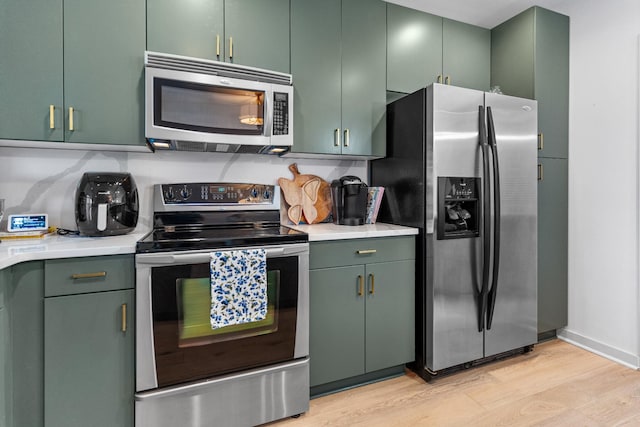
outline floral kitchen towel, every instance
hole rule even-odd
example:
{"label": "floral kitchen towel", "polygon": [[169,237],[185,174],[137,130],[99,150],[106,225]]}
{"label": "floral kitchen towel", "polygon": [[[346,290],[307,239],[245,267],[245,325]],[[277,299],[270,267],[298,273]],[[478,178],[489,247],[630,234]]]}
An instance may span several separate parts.
{"label": "floral kitchen towel", "polygon": [[211,292],[211,311],[210,316],[212,329],[218,329],[226,326],[258,321],[265,319],[267,312],[268,300],[267,296],[266,251],[262,249],[218,251],[211,253],[210,270]]}

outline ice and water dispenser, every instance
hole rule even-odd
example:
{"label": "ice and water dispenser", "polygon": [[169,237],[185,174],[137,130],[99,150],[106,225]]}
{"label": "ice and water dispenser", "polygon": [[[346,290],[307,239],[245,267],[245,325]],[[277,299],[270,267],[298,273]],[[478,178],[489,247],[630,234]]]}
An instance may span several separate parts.
{"label": "ice and water dispenser", "polygon": [[438,177],[438,199],[437,236],[438,240],[460,238],[469,238],[479,236],[480,218],[480,178],[471,177]]}

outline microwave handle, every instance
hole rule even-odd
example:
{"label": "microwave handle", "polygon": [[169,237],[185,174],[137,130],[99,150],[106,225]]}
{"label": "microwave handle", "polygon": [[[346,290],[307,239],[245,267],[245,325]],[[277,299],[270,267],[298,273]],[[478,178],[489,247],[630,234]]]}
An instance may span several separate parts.
{"label": "microwave handle", "polygon": [[274,90],[270,90],[265,93],[264,116],[264,136],[268,137],[272,137],[272,116],[270,112],[272,108],[271,104],[272,102],[272,98],[274,95]]}

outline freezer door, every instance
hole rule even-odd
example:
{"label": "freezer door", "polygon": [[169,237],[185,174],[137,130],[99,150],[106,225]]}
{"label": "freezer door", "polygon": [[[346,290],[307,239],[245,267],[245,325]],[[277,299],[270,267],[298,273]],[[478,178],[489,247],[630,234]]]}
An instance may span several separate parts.
{"label": "freezer door", "polygon": [[500,203],[501,207],[500,228],[499,263],[495,303],[491,327],[485,331],[485,357],[533,344],[537,340],[537,101],[489,93],[485,93],[485,105],[491,108],[495,129],[500,171]]}
{"label": "freezer door", "polygon": [[481,178],[477,185],[481,190],[482,159],[478,141],[479,129],[479,106],[484,104],[484,92],[435,84],[427,88],[427,183],[427,205],[434,209],[427,209],[426,237],[427,241],[426,302],[426,368],[435,371],[457,365],[483,357],[483,335],[479,330],[479,308],[478,299],[481,282],[482,238],[474,235],[460,238],[439,239],[435,225],[438,221],[438,183],[447,182],[441,177]]}

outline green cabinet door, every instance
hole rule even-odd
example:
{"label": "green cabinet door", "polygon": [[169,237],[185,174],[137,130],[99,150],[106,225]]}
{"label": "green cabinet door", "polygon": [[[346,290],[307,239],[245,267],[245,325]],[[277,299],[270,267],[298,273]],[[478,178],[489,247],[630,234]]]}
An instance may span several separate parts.
{"label": "green cabinet door", "polygon": [[437,81],[439,77],[442,78],[442,18],[434,15],[393,4],[387,3],[387,90],[397,92],[410,93]]}
{"label": "green cabinet door", "polygon": [[133,426],[134,420],[133,410],[135,381],[134,362],[134,337],[133,330],[135,323],[133,316],[134,290],[125,290],[46,298],[44,305],[44,319],[45,323],[44,346],[45,359],[44,363],[45,379],[44,395],[46,427],[94,427]]}
{"label": "green cabinet door", "polygon": [[381,1],[361,0],[342,1],[342,92],[341,96],[342,110],[342,154],[353,155],[372,155],[383,157],[386,151],[386,74],[385,70],[386,10],[385,3]]}
{"label": "green cabinet door", "polygon": [[490,30],[464,23],[443,18],[443,51],[443,73],[445,83],[452,85],[485,91],[490,89],[490,61],[491,37]]}
{"label": "green cabinet door", "polygon": [[310,270],[310,386],[314,386],[358,375],[364,374],[363,356],[365,349],[364,322],[365,317],[364,288],[364,266],[350,266],[345,267]]}
{"label": "green cabinet door", "polygon": [[415,359],[415,260],[405,260],[386,263],[366,264],[367,287],[366,292],[366,320],[365,325],[366,335],[365,370],[369,372],[404,364]]}
{"label": "green cabinet door", "polygon": [[[106,2],[95,0],[64,0],[64,87],[66,124],[65,129],[65,141],[87,143],[128,144],[144,144],[143,119],[144,103],[143,54],[145,47],[145,0],[114,0]],[[71,115],[73,115],[73,131],[71,127]]]}
{"label": "green cabinet door", "polygon": [[291,0],[291,72],[293,76],[294,96],[294,132],[295,138],[293,151],[304,153],[341,154],[341,54],[341,0]]}
{"label": "green cabinet door", "polygon": [[538,332],[542,333],[559,329],[567,325],[568,287],[567,288],[568,274],[567,270],[568,260],[568,176],[567,159],[553,159],[539,158],[542,176],[538,186]]}
{"label": "green cabinet door", "polygon": [[538,157],[557,158],[568,158],[569,42],[569,17],[538,7],[532,7],[491,30],[491,84],[500,86],[502,92],[509,95],[536,99],[538,103],[539,132],[543,135],[543,143]]}
{"label": "green cabinet door", "polygon": [[541,8],[536,8],[535,41],[535,98],[538,102],[538,110],[539,131],[543,137],[543,144],[539,153],[539,157],[558,158],[568,158],[569,89],[569,17]]}
{"label": "green cabinet door", "polygon": [[[245,65],[277,71],[290,73],[290,65],[289,0],[225,0],[225,46],[224,53],[225,61]],[[231,42],[233,48],[231,52]]]}
{"label": "green cabinet door", "polygon": [[534,9],[531,8],[501,24],[491,30],[491,85],[498,85],[503,93],[508,95],[534,99],[534,88]]}
{"label": "green cabinet door", "polygon": [[183,2],[178,2],[174,0],[147,0],[146,10],[147,26],[147,49],[153,51],[201,58],[222,60],[224,56],[224,0],[194,0]]}
{"label": "green cabinet door", "polygon": [[9,371],[5,380],[8,384],[8,393],[5,397],[8,406],[6,416],[8,421],[6,425],[10,427],[44,427],[43,376],[43,348],[44,320],[43,316],[44,284],[44,269],[42,261],[33,261],[14,265],[11,269],[11,283],[5,291],[5,310],[7,310],[10,332],[9,340],[8,369]]}
{"label": "green cabinet door", "polygon": [[9,383],[8,379],[11,374],[10,367],[8,362],[9,358],[10,344],[10,334],[8,316],[8,310],[5,309],[5,294],[10,284],[10,276],[11,268],[0,269],[0,426],[8,426],[8,405],[7,396],[10,396]]}
{"label": "green cabinet door", "polygon": [[[63,8],[62,0],[35,0],[31,1],[11,0],[0,0],[0,139],[63,141],[63,110],[62,15]],[[50,106],[53,106],[53,129],[51,125]]]}

